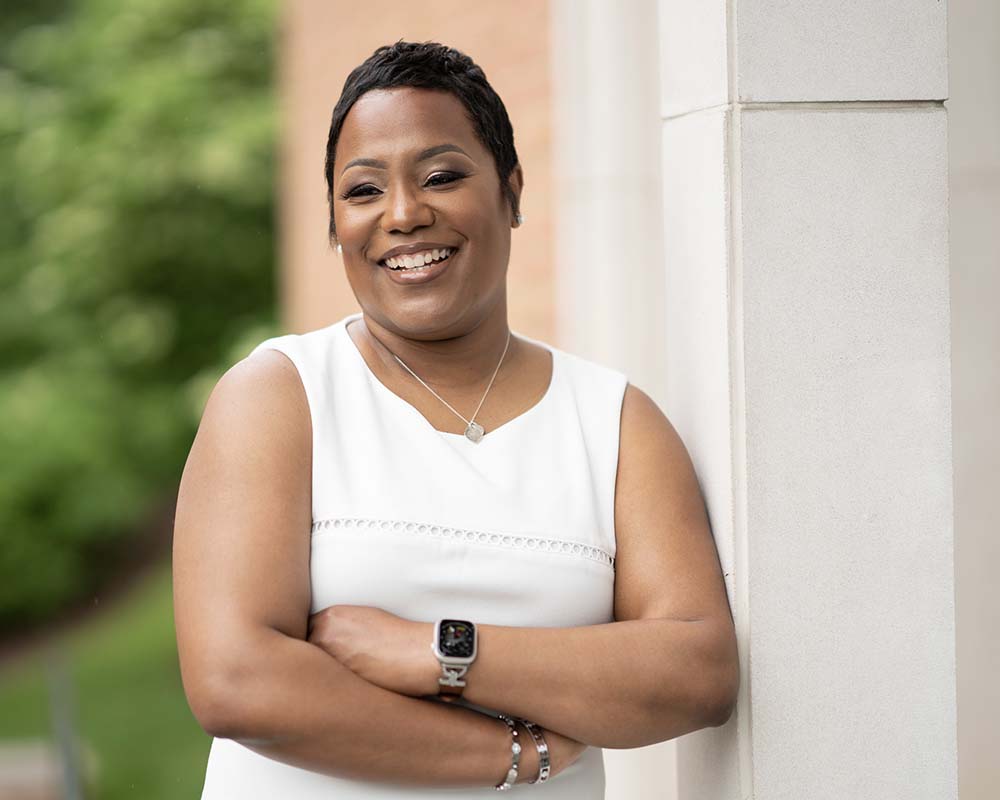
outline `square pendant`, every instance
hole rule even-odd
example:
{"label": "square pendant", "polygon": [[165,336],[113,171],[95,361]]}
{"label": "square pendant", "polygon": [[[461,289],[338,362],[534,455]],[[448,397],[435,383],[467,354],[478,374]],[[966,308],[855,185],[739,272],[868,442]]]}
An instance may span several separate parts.
{"label": "square pendant", "polygon": [[469,423],[465,431],[465,436],[472,441],[478,443],[483,437],[485,432],[483,427],[474,421]]}

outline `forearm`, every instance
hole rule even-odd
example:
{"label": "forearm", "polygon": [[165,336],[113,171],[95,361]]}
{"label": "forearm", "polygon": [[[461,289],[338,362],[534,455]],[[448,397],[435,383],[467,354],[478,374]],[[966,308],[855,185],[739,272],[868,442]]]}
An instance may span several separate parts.
{"label": "forearm", "polygon": [[733,659],[725,657],[718,628],[709,622],[650,619],[565,628],[478,625],[478,655],[468,672],[464,696],[469,702],[488,708],[500,708],[589,745],[607,748],[632,748],[664,741],[723,721],[724,699],[731,695]]}
{"label": "forearm", "polygon": [[[315,645],[274,632],[263,633],[251,651],[267,655],[246,661],[250,665],[230,678],[225,711],[226,729],[218,732],[268,757],[309,770],[345,778],[386,782],[405,785],[489,787],[501,781],[510,765],[510,736],[503,722],[469,709],[397,694],[363,680]],[[537,755],[525,752],[521,776],[528,780],[537,774]]]}

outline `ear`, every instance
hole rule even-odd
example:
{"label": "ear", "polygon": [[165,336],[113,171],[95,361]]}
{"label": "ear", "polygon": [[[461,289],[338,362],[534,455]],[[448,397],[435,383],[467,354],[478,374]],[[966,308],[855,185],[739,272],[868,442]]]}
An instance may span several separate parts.
{"label": "ear", "polygon": [[[512,214],[517,214],[520,210],[520,203],[523,186],[523,171],[520,163],[515,165],[508,179],[508,184],[516,202]],[[517,228],[518,225],[517,220],[512,219],[512,225]]]}

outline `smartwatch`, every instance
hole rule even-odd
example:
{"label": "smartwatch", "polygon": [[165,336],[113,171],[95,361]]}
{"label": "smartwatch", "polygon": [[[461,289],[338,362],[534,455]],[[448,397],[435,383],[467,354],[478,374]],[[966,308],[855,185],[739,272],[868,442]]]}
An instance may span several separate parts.
{"label": "smartwatch", "polygon": [[476,627],[471,621],[451,619],[441,619],[435,623],[432,649],[441,664],[442,676],[438,678],[439,686],[438,698],[450,702],[460,697],[466,684],[463,678],[477,655],[478,636]]}

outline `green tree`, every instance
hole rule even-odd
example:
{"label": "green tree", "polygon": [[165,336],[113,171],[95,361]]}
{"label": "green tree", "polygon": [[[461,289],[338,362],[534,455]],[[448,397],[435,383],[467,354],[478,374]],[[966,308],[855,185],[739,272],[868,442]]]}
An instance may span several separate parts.
{"label": "green tree", "polygon": [[274,174],[276,123],[272,79],[276,21],[274,0],[77,0],[6,2],[0,26],[0,529],[0,639],[39,625],[87,599],[113,576],[149,509],[173,493],[208,391],[224,369],[247,354],[252,344],[274,332]]}

